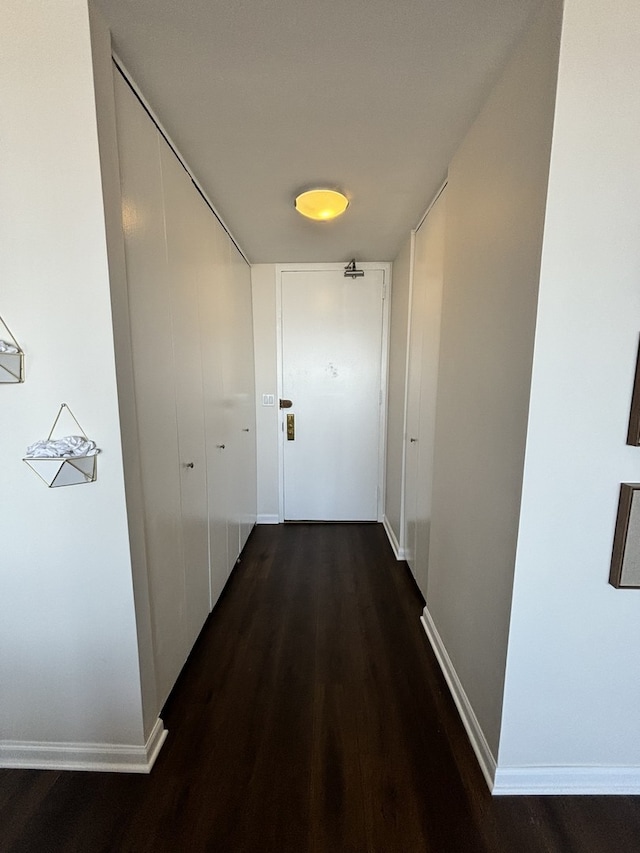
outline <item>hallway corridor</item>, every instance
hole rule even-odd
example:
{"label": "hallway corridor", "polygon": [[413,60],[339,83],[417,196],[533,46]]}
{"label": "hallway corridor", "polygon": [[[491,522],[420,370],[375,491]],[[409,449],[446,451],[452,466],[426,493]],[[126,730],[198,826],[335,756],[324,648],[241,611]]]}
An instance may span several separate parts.
{"label": "hallway corridor", "polygon": [[169,735],[150,776],[48,771],[0,771],[0,852],[5,853],[97,853],[101,851],[253,853],[477,853],[568,853],[621,853],[640,850],[640,799],[628,797],[543,797],[491,798],[419,621],[423,602],[404,564],[395,561],[381,524],[296,524],[256,527],[213,615],[209,619],[162,714]]}

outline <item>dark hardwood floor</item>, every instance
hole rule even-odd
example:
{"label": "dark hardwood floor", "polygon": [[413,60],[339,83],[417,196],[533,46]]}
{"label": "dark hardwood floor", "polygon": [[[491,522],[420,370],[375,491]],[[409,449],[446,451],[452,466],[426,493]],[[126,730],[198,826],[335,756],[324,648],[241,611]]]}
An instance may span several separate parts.
{"label": "dark hardwood floor", "polygon": [[32,853],[121,851],[255,853],[421,853],[536,853],[544,851],[599,853],[640,851],[640,797],[525,797],[491,798],[419,621],[423,602],[404,564],[395,562],[381,525],[296,525],[256,527],[220,602],[208,621],[162,714],[170,733],[150,776],[50,771],[0,771],[0,851]]}

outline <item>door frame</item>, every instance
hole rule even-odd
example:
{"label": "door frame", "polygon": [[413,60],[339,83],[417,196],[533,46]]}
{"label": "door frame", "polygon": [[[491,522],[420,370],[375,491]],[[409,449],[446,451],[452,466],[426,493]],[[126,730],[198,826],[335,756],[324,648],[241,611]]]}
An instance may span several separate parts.
{"label": "door frame", "polygon": [[[386,454],[387,402],[391,292],[392,282],[392,264],[388,262],[358,262],[357,267],[366,271],[382,271],[384,284],[383,295],[381,358],[381,379],[379,417],[378,478],[377,522],[383,522],[384,515]],[[276,265],[276,283],[277,401],[282,397],[283,379],[282,313],[282,272],[324,271],[344,271],[347,262],[338,263],[293,263]],[[278,447],[278,467],[279,523],[284,523],[284,423],[286,410],[279,410]]]}

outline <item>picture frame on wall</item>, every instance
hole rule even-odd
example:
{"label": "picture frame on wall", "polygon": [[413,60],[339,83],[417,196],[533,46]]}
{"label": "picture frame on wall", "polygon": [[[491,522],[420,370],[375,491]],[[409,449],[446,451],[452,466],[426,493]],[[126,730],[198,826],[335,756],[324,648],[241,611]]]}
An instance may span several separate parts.
{"label": "picture frame on wall", "polygon": [[640,446],[640,341],[638,351],[636,362],[636,366],[632,397],[628,431],[626,445],[636,446]]}
{"label": "picture frame on wall", "polygon": [[616,588],[640,588],[640,483],[621,483],[620,492],[614,538],[609,583]]}

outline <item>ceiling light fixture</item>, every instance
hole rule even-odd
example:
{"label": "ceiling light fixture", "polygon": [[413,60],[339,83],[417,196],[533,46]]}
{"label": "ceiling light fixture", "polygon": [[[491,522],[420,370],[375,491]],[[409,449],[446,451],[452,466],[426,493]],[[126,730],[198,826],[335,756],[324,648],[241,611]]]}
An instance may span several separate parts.
{"label": "ceiling light fixture", "polygon": [[341,215],[349,205],[349,201],[345,195],[335,190],[319,188],[307,191],[298,195],[295,200],[295,208],[299,213],[308,218],[318,221],[328,221]]}

